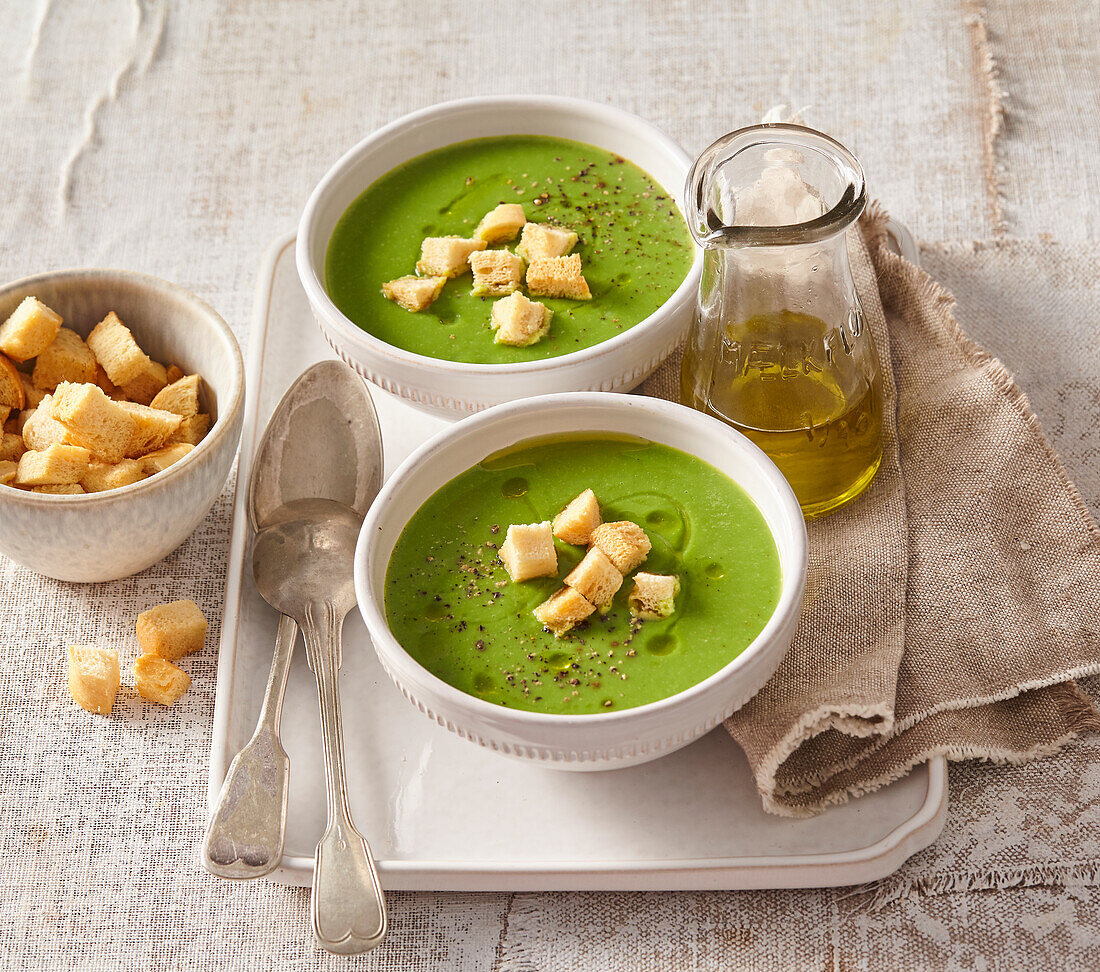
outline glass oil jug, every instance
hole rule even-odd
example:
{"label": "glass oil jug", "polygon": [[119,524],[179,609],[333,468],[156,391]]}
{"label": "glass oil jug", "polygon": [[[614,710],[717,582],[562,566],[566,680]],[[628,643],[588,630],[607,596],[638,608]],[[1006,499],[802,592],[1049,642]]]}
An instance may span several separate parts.
{"label": "glass oil jug", "polygon": [[867,205],[860,163],[840,144],[822,133],[791,124],[765,124],[739,130],[716,141],[698,158],[689,175],[686,198],[691,231],[705,253],[695,324],[684,351],[681,402],[715,416],[749,437],[770,456],[791,484],[807,517],[820,516],[853,500],[872,482],[882,459],[882,393],[877,352],[865,321],[850,266],[844,233]]}

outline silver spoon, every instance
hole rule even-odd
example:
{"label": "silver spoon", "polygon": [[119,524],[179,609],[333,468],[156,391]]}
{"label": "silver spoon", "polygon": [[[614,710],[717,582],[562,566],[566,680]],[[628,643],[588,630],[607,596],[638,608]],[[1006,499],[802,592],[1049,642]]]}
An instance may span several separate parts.
{"label": "silver spoon", "polygon": [[337,676],[341,661],[341,631],[344,618],[356,601],[353,584],[353,556],[363,517],[350,508],[330,500],[313,499],[288,504],[293,517],[264,528],[257,537],[253,553],[253,570],[259,594],[275,609],[293,618],[303,630],[308,662],[317,679],[325,767],[328,825],[316,851],[311,911],[314,934],[327,950],[344,954],[363,952],[378,946],[386,935],[387,919],[383,895],[369,846],[351,821],[347,800]]}
{"label": "silver spoon", "polygon": [[[287,505],[314,496],[342,502],[363,516],[381,485],[383,463],[381,435],[374,406],[364,382],[340,361],[324,361],[306,370],[285,394],[271,418],[258,449],[249,485],[249,518],[255,532],[285,516]],[[205,868],[215,874],[227,878],[256,878],[272,872],[280,863],[284,845],[290,763],[279,737],[281,707],[297,634],[297,622],[285,615],[280,618],[273,658],[258,722],[253,737],[232,761],[205,835],[201,854]]]}

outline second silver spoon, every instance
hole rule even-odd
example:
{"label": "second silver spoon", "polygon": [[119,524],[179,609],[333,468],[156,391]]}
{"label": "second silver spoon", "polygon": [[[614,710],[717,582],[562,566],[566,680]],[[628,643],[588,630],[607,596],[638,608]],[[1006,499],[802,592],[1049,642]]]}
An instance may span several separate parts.
{"label": "second silver spoon", "polygon": [[[297,503],[318,497],[342,503],[362,517],[380,488],[383,468],[381,432],[371,397],[363,380],[341,361],[323,361],[307,369],[287,391],[271,417],[258,448],[249,484],[248,507],[250,523],[255,532],[291,515]],[[273,656],[261,710],[253,737],[232,761],[207,827],[202,848],[202,861],[208,871],[222,877],[241,879],[261,877],[277,868],[283,853],[290,764],[280,739],[281,708],[299,626],[285,614],[279,620]]]}
{"label": "second silver spoon", "polygon": [[385,904],[375,865],[367,842],[352,823],[347,801],[337,673],[341,663],[341,631],[345,615],[356,603],[353,581],[353,556],[363,517],[344,505],[324,500],[295,502],[297,517],[268,527],[258,535],[253,553],[253,568],[258,591],[273,608],[294,618],[304,633],[308,662],[316,677],[320,711],[329,824],[316,849],[312,897],[312,919],[315,936],[326,949],[347,955],[375,948],[385,938],[387,923]]}

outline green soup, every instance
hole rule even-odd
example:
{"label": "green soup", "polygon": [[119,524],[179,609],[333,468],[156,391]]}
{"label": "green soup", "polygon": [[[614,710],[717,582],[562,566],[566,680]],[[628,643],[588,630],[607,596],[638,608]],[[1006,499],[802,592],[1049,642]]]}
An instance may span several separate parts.
{"label": "green soup", "polygon": [[[782,582],[776,544],[760,512],[742,489],[711,465],[676,449],[629,436],[536,439],[485,460],[449,482],[428,499],[408,522],[392,553],[386,577],[385,608],[390,629],[401,645],[423,666],[454,687],[484,700],[513,708],[550,713],[600,713],[651,703],[692,686],[722,668],[755,638],[775,610]],[[633,621],[626,602],[634,583],[629,574],[607,615],[594,614],[560,639],[543,629],[531,611],[563,585],[561,579],[581,560],[585,549],[557,541],[558,575],[513,584],[496,556],[509,524],[549,521],[574,497],[589,486],[596,493],[604,521],[631,520],[645,528],[653,547],[641,570],[679,575],[681,588],[672,617],[656,621]]]}
{"label": "green soup", "polygon": [[[326,251],[325,286],[336,306],[359,327],[392,345],[427,356],[458,361],[503,364],[549,358],[593,346],[641,322],[659,308],[687,276],[693,259],[693,246],[684,221],[671,197],[635,164],[588,144],[537,136],[508,136],[461,142],[412,159],[378,179],[352,203],[337,224]],[[493,298],[472,296],[470,274],[448,281],[440,298],[424,311],[412,314],[383,297],[382,282],[413,273],[425,236],[472,236],[481,218],[500,203],[522,203],[529,221],[557,223],[575,231],[580,239],[573,252],[580,255],[593,298],[589,302],[539,297],[554,313],[549,335],[526,349],[494,343],[489,321]]]}

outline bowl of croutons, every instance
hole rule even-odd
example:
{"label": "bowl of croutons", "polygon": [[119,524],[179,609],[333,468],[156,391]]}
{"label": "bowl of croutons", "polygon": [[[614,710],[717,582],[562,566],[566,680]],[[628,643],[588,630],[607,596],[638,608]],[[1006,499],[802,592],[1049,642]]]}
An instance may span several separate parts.
{"label": "bowl of croutons", "polygon": [[224,485],[237,448],[243,417],[244,369],[239,347],[229,327],[211,307],[183,288],[150,276],[122,270],[84,269],[44,273],[0,287],[0,553],[38,573],[65,581],[96,582],[127,576],[153,565],[181,544],[205,517]]}
{"label": "bowl of croutons", "polygon": [[681,201],[691,158],[648,121],[613,107],[570,98],[509,96],[465,99],[432,106],[403,117],[367,137],[336,162],[312,192],[300,221],[296,246],[297,271],[325,340],[366,379],[427,411],[455,417],[525,396],[572,391],[627,391],[639,385],[682,340],[692,320],[702,261],[687,229]]}

